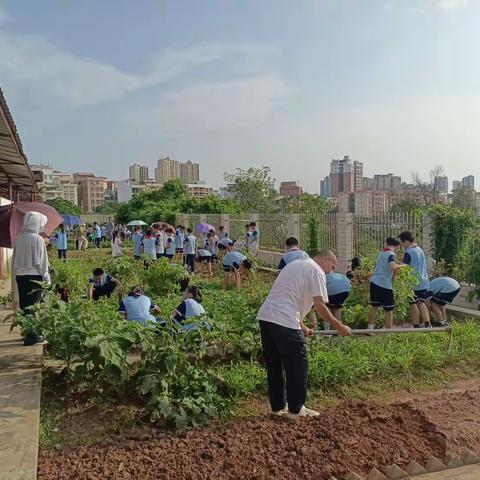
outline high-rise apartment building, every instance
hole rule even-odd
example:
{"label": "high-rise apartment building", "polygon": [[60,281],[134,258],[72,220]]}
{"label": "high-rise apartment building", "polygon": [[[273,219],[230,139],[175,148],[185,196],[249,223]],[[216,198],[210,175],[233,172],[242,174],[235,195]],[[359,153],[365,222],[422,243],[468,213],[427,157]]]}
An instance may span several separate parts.
{"label": "high-rise apartment building", "polygon": [[74,173],[73,176],[74,182],[78,183],[78,203],[82,211],[89,213],[94,212],[97,207],[105,204],[105,192],[107,188],[107,179],[104,177],[97,177],[92,173]]}
{"label": "high-rise apartment building", "polygon": [[134,164],[129,167],[129,180],[133,180],[142,183],[147,182],[149,179],[149,174],[148,170],[149,170],[148,166],[144,166],[136,164]]}
{"label": "high-rise apartment building", "polygon": [[462,187],[462,183],[463,182],[454,180],[453,183],[452,187],[452,191]]}
{"label": "high-rise apartment building", "polygon": [[157,165],[155,169],[155,181],[158,183],[163,184],[170,180],[177,179],[181,179],[180,168],[180,163],[172,159],[168,157],[162,157],[158,160]]}
{"label": "high-rise apartment building", "polygon": [[185,184],[193,184],[200,181],[199,168],[199,163],[193,163],[190,161],[186,161],[188,162],[180,163],[180,175],[181,181]]}
{"label": "high-rise apartment building", "polygon": [[370,177],[363,177],[363,190],[373,190],[374,186],[374,179]]}
{"label": "high-rise apartment building", "polygon": [[435,186],[437,191],[444,194],[448,194],[449,190],[449,181],[447,176],[438,176],[436,179],[436,186]]}
{"label": "high-rise apartment building", "polygon": [[320,196],[323,198],[330,198],[331,196],[331,181],[330,176],[326,176],[323,180],[320,181]]}
{"label": "high-rise apartment building", "polygon": [[38,183],[38,197],[44,201],[52,200],[58,198],[59,198],[69,201],[75,205],[78,205],[78,186],[71,174],[63,173],[49,166],[41,165],[30,165],[32,173],[40,172],[41,174],[42,181]]}
{"label": "high-rise apartment building", "polygon": [[344,156],[342,160],[334,159],[331,162],[331,171],[330,175],[331,189],[331,196],[336,197],[340,193],[348,193],[356,191],[361,191],[363,188],[363,163],[356,161],[352,161],[349,156]]}
{"label": "high-rise apartment building", "polygon": [[300,196],[303,192],[303,190],[299,183],[299,181],[287,181],[285,182],[281,182],[279,190],[279,195],[283,197],[296,197]]}
{"label": "high-rise apartment building", "polygon": [[469,176],[463,177],[461,182],[463,187],[474,189],[475,187],[474,175],[469,175]]}
{"label": "high-rise apartment building", "polygon": [[387,174],[375,174],[373,180],[373,189],[376,190],[383,191],[398,190],[401,186],[401,177],[393,175],[391,172]]}

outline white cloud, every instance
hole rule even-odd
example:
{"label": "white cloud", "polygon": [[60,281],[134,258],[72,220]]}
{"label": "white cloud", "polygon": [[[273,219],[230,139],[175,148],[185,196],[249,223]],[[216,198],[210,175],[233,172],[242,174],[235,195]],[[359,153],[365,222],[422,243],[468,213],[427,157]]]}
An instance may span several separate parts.
{"label": "white cloud", "polygon": [[455,10],[462,7],[466,6],[469,1],[470,0],[430,0],[430,3],[433,3],[434,6],[440,9],[445,10]]}

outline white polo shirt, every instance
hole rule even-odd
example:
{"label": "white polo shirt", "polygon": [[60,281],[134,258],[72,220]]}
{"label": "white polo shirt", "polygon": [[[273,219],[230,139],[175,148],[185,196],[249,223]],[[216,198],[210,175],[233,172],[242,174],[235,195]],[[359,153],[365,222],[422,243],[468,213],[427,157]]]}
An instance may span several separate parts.
{"label": "white polo shirt", "polygon": [[321,297],[325,303],[328,303],[328,297],[326,285],[326,275],[318,264],[312,259],[294,261],[289,264],[281,271],[273,285],[270,292],[257,315],[257,320],[267,321],[273,323],[289,328],[297,330],[301,328],[300,323],[310,311],[312,307],[314,297]]}

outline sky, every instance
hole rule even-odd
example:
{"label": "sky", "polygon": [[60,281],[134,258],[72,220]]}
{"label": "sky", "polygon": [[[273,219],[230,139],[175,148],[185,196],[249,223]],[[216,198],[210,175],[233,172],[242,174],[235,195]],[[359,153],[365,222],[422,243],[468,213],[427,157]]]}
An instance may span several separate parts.
{"label": "sky", "polygon": [[329,173],[330,160],[348,155],[364,163],[364,175],[393,172],[409,180],[413,171],[426,176],[434,165],[443,165],[450,181],[474,173],[480,187],[480,74],[479,49],[480,0],[152,0],[41,0],[0,0],[0,83],[15,120],[30,163],[45,163],[65,172],[90,171],[117,180],[128,178],[128,166],[134,162],[154,167],[162,154],[181,161],[199,162],[202,179],[212,186],[222,186],[224,172],[234,172],[236,168],[269,165],[276,181],[299,180],[307,191],[317,194],[320,180]]}

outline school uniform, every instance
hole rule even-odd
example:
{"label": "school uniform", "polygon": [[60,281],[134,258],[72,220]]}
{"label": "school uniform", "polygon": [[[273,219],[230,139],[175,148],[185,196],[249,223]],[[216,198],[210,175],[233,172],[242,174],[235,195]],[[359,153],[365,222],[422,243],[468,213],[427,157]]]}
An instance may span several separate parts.
{"label": "school uniform", "polygon": [[68,233],[59,231],[55,234],[54,238],[54,242],[57,249],[59,259],[66,259],[66,254],[68,247],[68,239],[67,234]]}
{"label": "school uniform", "polygon": [[256,255],[259,249],[260,233],[258,228],[255,228],[254,230],[250,232],[248,247],[248,248],[251,253],[252,254]]}
{"label": "school uniform", "polygon": [[114,257],[118,257],[122,255],[121,242],[119,237],[118,236],[113,240],[111,241],[112,247],[112,256]]}
{"label": "school uniform", "polygon": [[143,248],[143,253],[151,258],[151,259],[156,260],[157,256],[156,255],[156,238],[154,237],[144,237],[142,242]]}
{"label": "school uniform", "polygon": [[226,236],[220,239],[218,243],[218,249],[221,250],[226,250],[228,247],[233,246],[234,242],[229,238]]}
{"label": "school uniform", "polygon": [[143,234],[139,233],[135,233],[132,235],[133,249],[133,255],[134,259],[140,259],[142,252],[142,250]]}
{"label": "school uniform", "polygon": [[93,294],[92,296],[93,300],[97,300],[101,297],[106,296],[104,297],[110,298],[111,294],[115,289],[117,285],[116,284],[111,276],[105,273],[100,280],[96,280],[92,275],[89,280],[89,284],[93,284]]}
{"label": "school uniform", "polygon": [[179,229],[177,229],[175,233],[175,242],[176,252],[179,253],[183,253],[184,249],[184,240],[185,236],[183,232]]}
{"label": "school uniform", "polygon": [[176,251],[175,245],[175,241],[174,237],[168,236],[167,235],[165,246],[165,256],[171,260],[173,259]]}
{"label": "school uniform", "polygon": [[164,256],[165,254],[164,242],[164,238],[161,232],[156,235],[156,258],[158,259]]}
{"label": "school uniform", "polygon": [[281,270],[288,264],[296,260],[305,260],[310,258],[308,254],[302,250],[296,247],[289,249],[283,256],[279,264],[278,269]]}
{"label": "school uniform", "polygon": [[209,251],[211,255],[209,260],[213,263],[217,257],[219,240],[217,236],[215,235],[213,239],[207,239],[205,243],[205,249]]}
{"label": "school uniform", "polygon": [[328,306],[331,308],[341,309],[345,301],[348,297],[351,290],[351,284],[349,279],[344,275],[338,273],[332,272],[326,275],[327,289],[328,297],[329,301]]}
{"label": "school uniform", "polygon": [[196,237],[192,234],[190,234],[185,237],[184,242],[185,262],[185,266],[190,267],[190,272],[194,273],[195,267],[195,263],[196,241]]}
{"label": "school uniform", "polygon": [[136,322],[144,325],[150,321],[155,322],[156,318],[150,313],[150,310],[155,308],[155,305],[149,297],[145,295],[141,295],[139,296],[128,296],[121,301],[118,311],[126,313],[126,320]]}
{"label": "school uniform", "polygon": [[439,277],[430,281],[429,286],[429,290],[428,295],[431,299],[432,302],[442,306],[452,303],[455,297],[459,294],[460,290],[460,285],[455,279],[448,277]]}
{"label": "school uniform", "polygon": [[212,256],[211,252],[205,249],[199,249],[197,252],[197,261],[200,262],[211,262]]}
{"label": "school uniform", "polygon": [[95,227],[94,236],[94,240],[96,248],[99,248],[100,246],[101,241],[102,237],[101,229],[97,224]]}
{"label": "school uniform", "polygon": [[233,272],[239,269],[242,263],[247,258],[239,252],[234,251],[226,254],[223,260],[223,268],[224,272]]}
{"label": "school uniform", "polygon": [[[190,323],[184,324],[185,320],[198,316],[205,314],[205,310],[203,306],[194,299],[185,299],[176,309],[174,317],[174,321],[180,326],[182,331],[194,330],[198,329],[198,325],[195,323]],[[208,330],[211,329],[207,327]]]}
{"label": "school uniform", "polygon": [[426,302],[429,298],[429,283],[428,274],[425,255],[422,248],[415,244],[406,249],[402,262],[414,268],[417,279],[417,284],[413,287],[414,297],[411,303]]}
{"label": "school uniform", "polygon": [[395,304],[393,286],[393,273],[390,267],[390,263],[396,263],[396,257],[393,249],[387,248],[378,254],[375,268],[370,281],[370,302],[372,306],[381,307],[386,311],[393,311]]}

